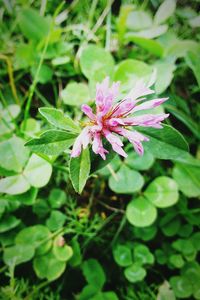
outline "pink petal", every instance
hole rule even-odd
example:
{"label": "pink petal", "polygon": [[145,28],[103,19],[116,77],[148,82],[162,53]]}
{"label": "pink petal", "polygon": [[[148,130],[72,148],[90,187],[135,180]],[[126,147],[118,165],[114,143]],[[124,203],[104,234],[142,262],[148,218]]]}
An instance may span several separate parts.
{"label": "pink petal", "polygon": [[133,110],[138,100],[136,99],[138,98],[142,96],[143,96],[154,93],[154,91],[150,89],[144,84],[143,80],[138,80],[140,81],[137,81],[135,86],[126,97],[113,108],[112,118],[113,117],[118,117],[125,116],[131,113]]}
{"label": "pink petal", "polygon": [[124,157],[127,157],[127,155],[123,149],[123,147],[122,149],[123,144],[119,137],[115,136],[116,135],[111,134],[111,132],[105,129],[104,128],[103,132],[105,136],[105,137],[109,142],[111,145],[113,150],[120,155]]}
{"label": "pink petal", "polygon": [[113,127],[120,125],[125,125],[123,121],[123,119],[119,118],[110,118],[112,119],[108,119],[106,122],[107,125]]}
{"label": "pink petal", "polygon": [[82,148],[85,149],[87,148],[88,144],[89,144],[91,139],[90,128],[88,125],[87,127],[85,127],[76,139],[71,152],[71,157],[77,157],[81,154]]}
{"label": "pink petal", "polygon": [[136,81],[135,87],[129,92],[129,94],[124,98],[127,99],[136,100],[137,98],[148,95],[154,93],[154,91],[150,89],[150,88],[146,86],[143,80],[143,79]]}
{"label": "pink petal", "polygon": [[103,159],[105,160],[106,158],[105,154],[109,152],[105,149],[104,150],[103,144],[102,142],[100,133],[95,133],[93,138],[92,149],[94,153],[99,154],[102,158]]}
{"label": "pink petal", "polygon": [[169,99],[167,98],[159,98],[161,99],[156,99],[148,101],[145,102],[141,104],[134,107],[132,111],[133,112],[135,112],[141,110],[145,110],[154,108],[160,105],[167,100]]}
{"label": "pink petal", "polygon": [[169,114],[160,114],[156,115],[150,114],[145,114],[143,115],[134,117],[124,118],[123,120],[125,125],[130,126],[142,126],[147,127],[162,128],[161,122],[169,116]]}
{"label": "pink petal", "polygon": [[115,118],[119,117],[124,116],[130,113],[134,107],[135,106],[135,102],[130,99],[126,100],[124,100],[120,102],[113,108],[112,117],[117,117]]}
{"label": "pink petal", "polygon": [[81,107],[82,112],[86,115],[92,120],[95,120],[95,116],[93,112],[91,107],[85,104],[84,103]]}
{"label": "pink petal", "polygon": [[140,133],[136,131],[130,131],[123,128],[118,127],[116,130],[117,133],[125,137],[132,143],[135,150],[139,155],[143,155],[144,150],[141,142],[144,141],[148,141],[149,139]]}
{"label": "pink petal", "polygon": [[119,91],[119,82],[114,82],[110,88],[109,87],[109,77],[106,77],[102,83],[98,83],[96,86],[96,100],[97,112],[102,114],[101,115],[103,116],[107,114],[111,108],[113,104],[113,101],[117,95]]}
{"label": "pink petal", "polygon": [[101,111],[104,105],[104,95],[107,95],[109,86],[109,77],[107,77],[101,82],[103,83],[97,83],[96,88],[96,104],[97,108]]}

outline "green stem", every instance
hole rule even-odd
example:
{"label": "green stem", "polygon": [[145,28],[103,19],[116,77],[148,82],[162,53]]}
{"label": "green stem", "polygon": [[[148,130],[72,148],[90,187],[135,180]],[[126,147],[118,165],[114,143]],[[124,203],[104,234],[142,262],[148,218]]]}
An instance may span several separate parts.
{"label": "green stem", "polygon": [[1,268],[0,269],[0,273],[2,273],[9,267],[6,265]]}
{"label": "green stem", "polygon": [[97,3],[98,5],[98,0],[93,0],[91,6],[89,13],[88,23],[90,28],[91,28],[94,16],[94,14],[96,9]]}
{"label": "green stem", "polygon": [[30,299],[31,300],[33,295],[41,289],[49,284],[49,281],[45,281],[43,282],[36,287],[31,293],[24,298],[24,300],[29,300]]}
{"label": "green stem", "polygon": [[1,54],[0,55],[0,59],[4,60],[6,62],[7,66],[7,70],[9,78],[9,80],[13,96],[15,100],[16,104],[20,105],[20,103],[17,93],[14,80],[12,64],[10,58],[8,56]]}
{"label": "green stem", "polygon": [[46,39],[43,51],[38,65],[37,69],[32,85],[30,87],[29,94],[26,106],[25,107],[24,119],[23,130],[25,130],[28,117],[29,117],[29,113],[33,96],[37,83],[39,74],[44,58],[47,48],[49,42],[51,29],[50,30]]}
{"label": "green stem", "polygon": [[49,42],[52,29],[57,15],[62,8],[65,2],[63,1],[58,7],[55,11],[50,27],[49,33],[48,33],[40,59],[36,72],[32,85],[30,87],[29,94],[26,106],[25,107],[24,119],[23,130],[25,130],[27,121],[29,114],[30,109],[33,96],[37,83],[39,74],[44,58]]}
{"label": "green stem", "polygon": [[107,16],[106,25],[106,42],[105,47],[107,51],[110,51],[110,47],[111,35],[111,9]]}

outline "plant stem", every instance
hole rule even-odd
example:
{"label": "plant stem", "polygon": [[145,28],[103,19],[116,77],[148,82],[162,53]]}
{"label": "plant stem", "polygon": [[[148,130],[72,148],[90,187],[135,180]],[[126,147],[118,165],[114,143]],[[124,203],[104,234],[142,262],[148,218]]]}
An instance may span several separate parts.
{"label": "plant stem", "polygon": [[16,89],[14,80],[12,64],[10,58],[8,56],[1,54],[0,55],[0,59],[5,60],[5,61],[7,65],[7,67],[9,79],[10,84],[13,96],[15,100],[16,104],[20,105],[20,101],[18,97]]}
{"label": "plant stem", "polygon": [[99,203],[106,208],[111,211],[115,212],[116,213],[120,213],[124,214],[126,212],[124,210],[113,207],[110,206],[99,200],[98,203]]}
{"label": "plant stem", "polygon": [[50,30],[46,39],[42,54],[39,62],[35,76],[33,82],[30,87],[29,94],[26,106],[25,107],[24,119],[23,130],[25,130],[28,117],[29,117],[29,113],[33,96],[37,83],[39,74],[44,58],[45,52],[46,54],[47,47],[49,42],[51,29]]}
{"label": "plant stem", "polygon": [[65,2],[61,2],[61,3],[57,8],[55,11],[52,22],[51,21],[50,29],[48,33],[40,59],[36,72],[32,85],[30,87],[29,94],[26,106],[25,107],[24,119],[23,130],[25,130],[28,116],[29,116],[29,113],[33,96],[36,87],[39,74],[44,58],[49,42],[52,29],[57,15],[62,8]]}
{"label": "plant stem", "polygon": [[111,35],[111,9],[107,16],[106,25],[106,40],[105,47],[107,51],[110,51],[110,47]]}
{"label": "plant stem", "polygon": [[48,279],[47,281],[45,281],[40,284],[35,288],[34,288],[32,292],[23,299],[25,300],[29,300],[30,299],[31,300],[33,295],[41,289],[49,284],[49,283]]}

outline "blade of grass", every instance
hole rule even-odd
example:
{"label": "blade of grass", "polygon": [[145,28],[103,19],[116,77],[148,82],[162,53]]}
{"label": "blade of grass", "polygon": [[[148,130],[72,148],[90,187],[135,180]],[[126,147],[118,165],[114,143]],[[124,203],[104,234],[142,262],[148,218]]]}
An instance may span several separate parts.
{"label": "blade of grass", "polygon": [[28,117],[29,117],[29,113],[33,96],[34,94],[37,83],[40,70],[44,60],[45,55],[49,42],[54,23],[55,23],[55,19],[57,15],[62,8],[65,2],[63,1],[56,9],[50,25],[50,29],[47,36],[42,53],[36,72],[33,82],[30,87],[27,102],[25,107],[24,118],[23,128],[21,129],[25,130]]}
{"label": "blade of grass", "polygon": [[0,59],[4,60],[6,62],[7,66],[7,70],[9,78],[9,82],[11,87],[12,93],[15,100],[16,104],[20,105],[20,101],[18,97],[17,92],[15,85],[13,73],[13,70],[11,61],[9,57],[5,55],[1,54],[0,55]]}

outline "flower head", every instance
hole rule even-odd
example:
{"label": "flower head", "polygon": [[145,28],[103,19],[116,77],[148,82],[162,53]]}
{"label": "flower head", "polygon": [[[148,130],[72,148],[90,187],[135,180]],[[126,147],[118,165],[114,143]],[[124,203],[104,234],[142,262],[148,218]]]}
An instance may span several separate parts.
{"label": "flower head", "polygon": [[151,109],[160,105],[169,98],[162,98],[146,101],[141,103],[141,101],[145,100],[144,96],[154,93],[155,92],[148,87],[150,86],[145,85],[143,80],[137,81],[135,86],[124,99],[116,103],[114,101],[119,92],[119,82],[114,82],[110,88],[109,85],[109,77],[106,77],[102,83],[97,83],[96,88],[96,112],[94,113],[91,107],[86,104],[82,105],[82,111],[89,119],[89,121],[75,141],[71,154],[72,157],[76,157],[80,155],[82,150],[87,148],[89,144],[92,144],[92,148],[93,152],[100,155],[105,161],[108,151],[103,147],[102,139],[105,138],[111,145],[113,150],[123,157],[127,157],[127,155],[123,149],[123,143],[119,136],[126,137],[140,156],[144,152],[142,142],[150,140],[147,137],[135,130],[129,130],[128,127],[134,127],[138,126],[158,128],[162,128],[161,122],[168,117],[168,114],[146,114],[134,116],[134,113],[138,111]]}

